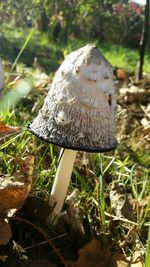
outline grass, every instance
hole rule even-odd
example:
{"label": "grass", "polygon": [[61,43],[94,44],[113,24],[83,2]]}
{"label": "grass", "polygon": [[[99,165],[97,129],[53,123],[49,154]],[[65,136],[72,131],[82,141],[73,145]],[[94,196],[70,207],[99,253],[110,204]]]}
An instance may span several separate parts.
{"label": "grass", "polygon": [[[123,68],[129,72],[134,72],[137,64],[138,58],[138,50],[134,49],[127,48],[112,44],[100,43],[95,39],[82,40],[74,39],[68,40],[68,43],[55,42],[49,39],[48,35],[46,33],[42,33],[35,30],[34,33],[30,29],[26,28],[25,29],[12,27],[12,25],[4,24],[3,27],[3,31],[5,38],[1,40],[0,55],[2,58],[8,61],[14,62],[21,51],[24,45],[29,41],[28,38],[30,39],[28,46],[24,50],[19,62],[23,63],[30,67],[33,65],[35,58],[37,58],[39,65],[49,74],[55,71],[58,67],[62,61],[65,55],[76,49],[89,43],[95,43],[100,49],[113,66],[115,66]],[[149,65],[150,57],[150,51],[147,51],[145,57],[144,72],[150,72],[150,63]]]}
{"label": "grass", "polygon": [[148,244],[146,254],[146,258],[145,267],[149,267],[150,265],[150,227],[149,225],[148,238]]}
{"label": "grass", "polygon": [[[122,144],[113,152],[102,154],[93,154],[91,158],[87,153],[87,163],[85,164],[83,158],[83,153],[79,154],[79,159],[75,164],[71,182],[68,193],[78,188],[80,192],[79,197],[79,210],[83,215],[84,227],[85,231],[84,240],[78,235],[75,240],[81,244],[86,242],[96,236],[104,244],[107,242],[112,251],[123,251],[127,255],[132,254],[138,249],[137,240],[128,241],[123,250],[120,245],[124,240],[132,224],[123,222],[118,218],[114,221],[111,215],[115,215],[115,210],[112,209],[110,201],[110,192],[115,189],[117,193],[134,201],[134,212],[138,226],[135,230],[139,237],[138,241],[142,243],[142,248],[147,248],[146,267],[149,267],[150,251],[150,229],[148,235],[149,209],[150,204],[149,192],[150,186],[148,164],[149,164],[148,155],[144,146],[134,152],[132,145],[128,148]],[[59,154],[59,148],[39,140],[26,130],[26,125],[37,113],[45,94],[43,87],[41,93],[39,93],[39,87],[34,87],[34,89],[13,107],[9,111],[0,113],[1,118],[7,123],[14,126],[21,125],[24,130],[16,136],[6,140],[0,144],[0,168],[2,176],[11,175],[15,175],[19,169],[16,158],[24,158],[30,154],[34,156],[35,160],[35,171],[32,189],[32,194],[39,196],[46,201],[48,200],[54,177],[57,169]],[[50,73],[55,70],[62,60],[64,55],[68,53],[72,50],[84,45],[91,40],[72,40],[67,44],[57,44],[50,42],[46,34],[40,34],[35,31],[29,43],[27,42],[30,35],[29,30],[16,29],[12,30],[7,24],[4,28],[8,42],[4,50],[0,50],[1,55],[4,56],[4,60],[9,60],[16,63],[15,59],[32,67],[35,55],[38,59],[38,62],[44,70]],[[119,47],[116,45],[110,45],[102,44],[101,49],[105,55],[114,66],[122,67],[133,73],[135,68],[138,56],[137,51]],[[149,54],[146,54],[145,71],[150,71]],[[21,52],[21,57],[17,58],[18,52]],[[17,38],[17,48],[15,51],[16,44],[15,43]],[[10,92],[14,91],[9,87]],[[146,230],[142,228],[146,225]],[[145,200],[146,204],[141,203]],[[34,72],[36,70],[30,69]],[[35,104],[34,110],[32,109]]]}
{"label": "grass", "polygon": [[[141,215],[139,208],[141,202],[149,196],[149,191],[150,185],[146,168],[144,168],[137,163],[136,166],[134,160],[131,155],[128,155],[128,152],[124,151],[124,155],[122,155],[122,151],[118,148],[115,153],[94,154],[92,158],[93,169],[90,168],[86,171],[81,169],[77,162],[74,169],[71,185],[70,183],[69,192],[71,192],[76,188],[80,189],[79,202],[79,207],[84,216],[85,238],[84,243],[95,235],[99,238],[103,244],[108,243],[112,250],[120,250],[120,242],[123,242],[128,226],[124,223],[120,223],[119,218],[114,224],[113,220],[106,215],[107,213],[114,214],[114,211],[111,210],[111,206],[108,200],[108,193],[115,186],[119,187],[125,196],[131,195],[137,205],[134,209],[137,216],[137,222],[142,230],[142,224],[148,223],[148,213],[145,217],[145,211]],[[32,194],[40,197],[46,201],[48,200],[53,180],[55,175],[58,162],[59,150],[58,148],[41,141],[35,137],[26,131],[6,141],[0,145],[0,159],[1,173],[4,175],[13,175],[17,172],[19,167],[16,163],[16,157],[23,158],[31,153],[35,158],[35,175],[32,188]],[[24,127],[26,123],[26,108],[24,109],[23,103],[19,103],[14,112],[9,114],[4,118],[6,123],[13,125],[20,125],[19,114],[21,112],[25,122],[22,126]],[[129,254],[129,246],[132,254],[135,249],[136,245],[135,241],[125,247],[127,256]],[[140,237],[144,246],[146,246],[146,242],[141,235]],[[82,241],[79,237],[77,237],[78,241],[81,245]],[[90,170],[92,171],[92,175],[87,172]],[[134,248],[130,248],[132,244]],[[114,225],[112,230],[112,224]]]}

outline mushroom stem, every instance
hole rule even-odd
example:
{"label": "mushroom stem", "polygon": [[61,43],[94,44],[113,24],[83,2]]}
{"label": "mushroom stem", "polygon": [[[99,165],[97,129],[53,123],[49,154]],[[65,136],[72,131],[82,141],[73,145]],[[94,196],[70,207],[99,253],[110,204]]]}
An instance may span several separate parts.
{"label": "mushroom stem", "polygon": [[53,210],[54,216],[58,217],[58,216],[61,212],[64,202],[67,192],[69,184],[71,177],[73,167],[77,151],[73,150],[65,149],[64,151],[58,167],[56,175],[52,189],[50,199],[50,206],[55,203],[54,210]]}

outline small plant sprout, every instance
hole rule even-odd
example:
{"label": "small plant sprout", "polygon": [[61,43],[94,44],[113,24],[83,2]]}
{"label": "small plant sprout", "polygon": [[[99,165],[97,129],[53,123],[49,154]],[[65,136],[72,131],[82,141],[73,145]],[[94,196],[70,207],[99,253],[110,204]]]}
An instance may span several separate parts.
{"label": "small plant sprout", "polygon": [[112,67],[95,45],[89,44],[71,53],[67,56],[55,75],[49,92],[46,98],[43,106],[38,115],[29,126],[29,130],[37,136],[42,139],[65,149],[62,155],[56,175],[50,197],[50,205],[53,198],[55,201],[54,214],[58,217],[62,210],[63,204],[66,196],[77,151],[100,152],[108,151],[113,149],[117,146],[117,142],[115,138],[115,123],[114,119],[116,102],[115,99],[115,88],[113,78],[113,71]]}

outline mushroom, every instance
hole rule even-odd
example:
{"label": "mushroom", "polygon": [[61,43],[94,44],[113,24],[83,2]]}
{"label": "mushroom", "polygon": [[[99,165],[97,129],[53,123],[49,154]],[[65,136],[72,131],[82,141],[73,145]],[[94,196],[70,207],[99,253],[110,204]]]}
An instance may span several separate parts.
{"label": "mushroom", "polygon": [[115,123],[114,118],[116,101],[115,100],[115,88],[113,78],[113,69],[109,62],[105,58],[95,45],[89,44],[69,54],[59,68],[55,75],[50,89],[43,106],[39,112],[38,116],[32,121],[28,127],[31,132],[40,138],[51,143],[59,146],[65,149],[61,158],[52,189],[50,199],[51,204],[53,198],[56,203],[54,210],[54,214],[58,217],[61,212],[64,201],[66,196],[77,151],[100,152],[109,151],[113,149],[117,146],[117,142],[115,138]]}

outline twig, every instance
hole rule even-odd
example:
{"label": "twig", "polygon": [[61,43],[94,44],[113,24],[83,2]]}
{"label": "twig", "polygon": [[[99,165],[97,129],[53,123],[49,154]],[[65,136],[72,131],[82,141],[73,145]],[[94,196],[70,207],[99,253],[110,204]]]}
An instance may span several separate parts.
{"label": "twig", "polygon": [[59,252],[55,246],[52,242],[47,236],[47,235],[44,230],[40,227],[25,219],[18,217],[14,217],[13,219],[24,222],[25,223],[33,227],[36,231],[40,233],[49,244],[53,249],[54,251],[57,255],[61,261],[64,265],[66,267],[67,267],[66,263],[65,263],[64,259]]}
{"label": "twig", "polygon": [[127,223],[134,224],[132,225],[140,226],[140,224],[133,221],[129,220],[125,218],[118,217],[107,212],[105,212],[105,215],[109,217],[114,219],[115,220],[121,221]]}
{"label": "twig", "polygon": [[[42,241],[44,242],[37,243],[31,246],[29,246],[22,249],[27,250],[38,246],[47,244],[49,242],[47,241]],[[65,234],[62,234],[56,237],[51,239],[51,241],[56,240],[67,235],[67,233],[63,233]]]}

